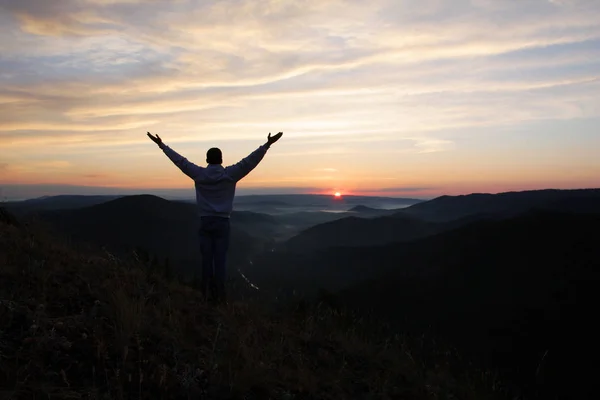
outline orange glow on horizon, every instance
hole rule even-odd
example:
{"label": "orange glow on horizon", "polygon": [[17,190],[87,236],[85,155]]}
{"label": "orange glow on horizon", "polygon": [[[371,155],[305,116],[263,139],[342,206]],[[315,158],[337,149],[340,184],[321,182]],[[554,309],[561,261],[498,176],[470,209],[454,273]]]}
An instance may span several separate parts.
{"label": "orange glow on horizon", "polygon": [[340,197],[342,196],[340,192],[335,192],[334,195],[334,197],[338,198],[342,198]]}

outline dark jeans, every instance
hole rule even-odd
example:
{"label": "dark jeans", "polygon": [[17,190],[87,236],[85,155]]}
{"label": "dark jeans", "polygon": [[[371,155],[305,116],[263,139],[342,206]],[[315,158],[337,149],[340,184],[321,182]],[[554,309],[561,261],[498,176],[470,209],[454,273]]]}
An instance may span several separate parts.
{"label": "dark jeans", "polygon": [[226,297],[225,287],[226,273],[226,255],[229,247],[230,229],[230,222],[229,218],[217,217],[212,217],[201,217],[201,226],[199,231],[202,260],[202,277],[201,288],[203,295],[208,299],[210,295],[215,301],[225,301]]}

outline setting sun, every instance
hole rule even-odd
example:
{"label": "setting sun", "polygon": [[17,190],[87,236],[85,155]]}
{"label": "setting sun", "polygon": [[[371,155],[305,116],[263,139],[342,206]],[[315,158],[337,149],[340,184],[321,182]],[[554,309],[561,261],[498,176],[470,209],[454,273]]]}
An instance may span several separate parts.
{"label": "setting sun", "polygon": [[335,192],[334,196],[337,198],[340,198],[341,197],[341,193],[339,192]]}

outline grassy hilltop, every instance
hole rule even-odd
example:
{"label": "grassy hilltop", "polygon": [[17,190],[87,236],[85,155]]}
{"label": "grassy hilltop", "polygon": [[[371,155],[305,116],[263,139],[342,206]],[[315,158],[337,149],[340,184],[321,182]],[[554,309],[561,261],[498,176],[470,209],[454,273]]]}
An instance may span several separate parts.
{"label": "grassy hilltop", "polygon": [[331,310],[320,304],[277,313],[247,302],[236,302],[216,308],[204,303],[196,290],[181,283],[164,279],[164,273],[133,257],[119,260],[110,254],[74,249],[65,241],[49,235],[35,226],[23,226],[3,212],[0,229],[0,398],[108,399],[112,398],[312,399],[494,399],[503,397],[493,374],[467,368],[453,352],[443,350],[421,338],[377,334],[372,324],[344,312]]}

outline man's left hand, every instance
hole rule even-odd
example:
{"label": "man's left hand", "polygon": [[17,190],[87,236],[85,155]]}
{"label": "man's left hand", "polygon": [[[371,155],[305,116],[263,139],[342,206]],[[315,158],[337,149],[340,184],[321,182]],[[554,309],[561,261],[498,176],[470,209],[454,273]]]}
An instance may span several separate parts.
{"label": "man's left hand", "polygon": [[272,137],[270,132],[268,136],[268,142],[266,142],[270,145],[274,144],[276,142],[282,137],[283,133],[284,132],[280,132],[273,136]]}

